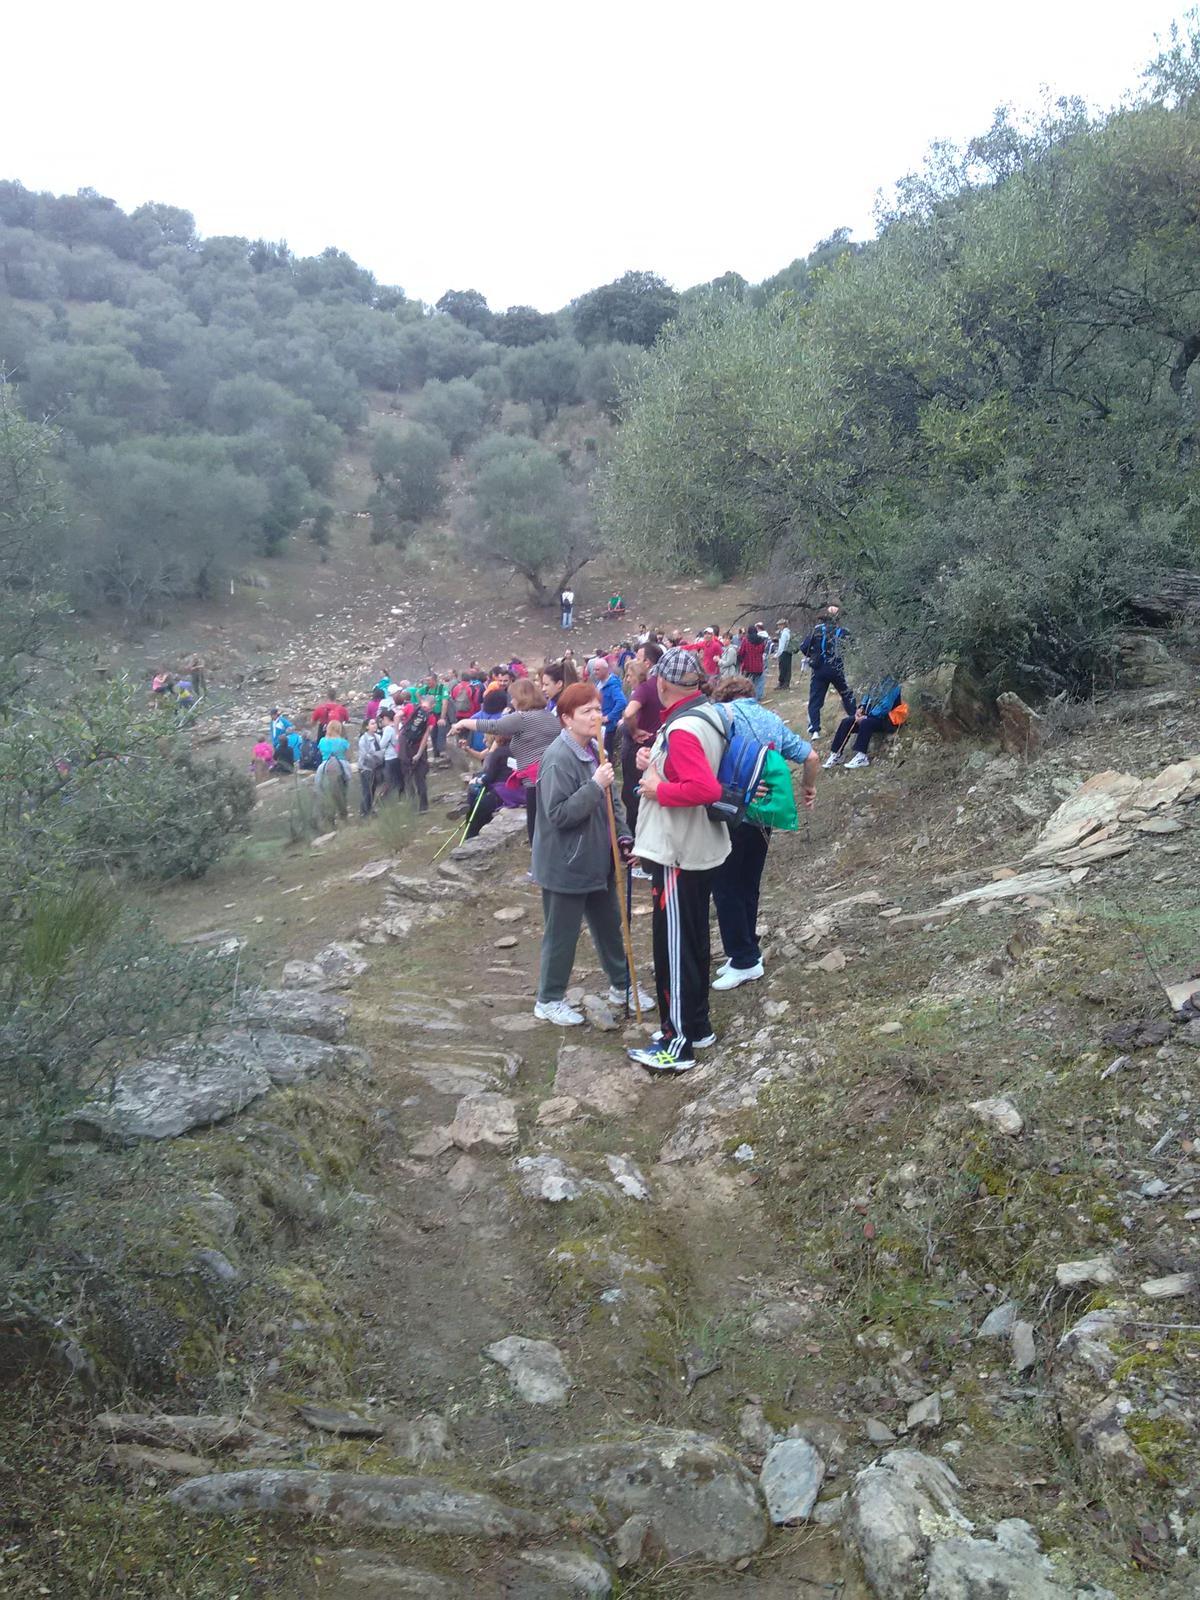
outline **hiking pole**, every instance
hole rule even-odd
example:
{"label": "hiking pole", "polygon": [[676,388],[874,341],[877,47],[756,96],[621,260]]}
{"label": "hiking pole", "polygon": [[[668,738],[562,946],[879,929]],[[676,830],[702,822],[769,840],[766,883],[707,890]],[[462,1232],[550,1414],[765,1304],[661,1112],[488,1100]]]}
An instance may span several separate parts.
{"label": "hiking pole", "polygon": [[431,860],[436,862],[453,841],[456,846],[464,841],[483,797],[486,786],[481,786],[478,796],[465,824],[460,837],[456,841],[453,832],[433,856]]}
{"label": "hiking pole", "polygon": [[[618,905],[628,970],[630,989],[633,997],[636,1020],[641,1023],[642,1017],[634,959],[629,915],[618,889]],[[611,788],[606,786],[605,793],[610,839],[615,871],[618,882],[622,868]]]}

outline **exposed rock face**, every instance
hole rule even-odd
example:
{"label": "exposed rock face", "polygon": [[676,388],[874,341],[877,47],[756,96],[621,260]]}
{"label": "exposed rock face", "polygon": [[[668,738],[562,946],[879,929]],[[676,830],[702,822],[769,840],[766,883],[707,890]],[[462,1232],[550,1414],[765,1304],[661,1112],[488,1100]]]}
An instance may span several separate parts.
{"label": "exposed rock face", "polygon": [[925,1600],[1068,1600],[1077,1595],[1099,1600],[1108,1592],[1089,1588],[1084,1592],[1063,1583],[1042,1550],[1033,1528],[1023,1520],[1013,1519],[996,1524],[994,1540],[958,1537],[935,1544],[928,1558]]}
{"label": "exposed rock face", "polygon": [[549,1520],[504,1504],[494,1496],[461,1490],[422,1476],[374,1476],[345,1472],[255,1469],[198,1477],[172,1491],[170,1499],[183,1510],[196,1515],[229,1515],[252,1512],[299,1518],[319,1518],[350,1525],[393,1529],[419,1534],[446,1534],[470,1537],[508,1537],[549,1532]]}
{"label": "exposed rock face", "polygon": [[337,996],[319,990],[262,990],[252,996],[242,1005],[241,1014],[246,1024],[253,1028],[272,1028],[284,1033],[305,1035],[331,1043],[341,1042],[346,1033],[350,1011],[349,1002]]}
{"label": "exposed rock face", "polygon": [[492,1560],[463,1578],[434,1574],[388,1552],[362,1549],[331,1550],[323,1553],[321,1592],[339,1600],[603,1600],[612,1593],[612,1574],[602,1551],[562,1544],[530,1549]]}
{"label": "exposed rock face", "polygon": [[252,1059],[234,1059],[215,1054],[193,1062],[167,1058],[147,1060],[118,1074],[109,1094],[73,1111],[63,1120],[62,1131],[66,1138],[95,1138],[118,1144],[174,1137],[195,1128],[219,1122],[244,1109],[271,1089],[271,1080],[263,1064]]}
{"label": "exposed rock face", "polygon": [[946,663],[933,672],[914,679],[907,685],[907,699],[910,704],[914,726],[930,726],[943,737],[954,738],[993,726],[996,714],[991,700],[981,685],[964,667]]}
{"label": "exposed rock face", "polygon": [[582,1108],[604,1115],[626,1116],[635,1109],[645,1089],[646,1079],[623,1058],[618,1059],[612,1051],[599,1049],[594,1046],[563,1043],[559,1048],[554,1083],[554,1096],[573,1098]]}
{"label": "exposed rock face", "polygon": [[558,1349],[551,1342],[514,1335],[485,1347],[484,1355],[505,1368],[518,1395],[530,1404],[557,1406],[565,1404],[572,1386],[570,1374]]}
{"label": "exposed rock face", "polygon": [[929,1529],[941,1525],[949,1531],[969,1531],[969,1526],[959,1514],[954,1500],[959,1481],[945,1464],[917,1451],[897,1450],[857,1474],[851,1489],[843,1522],[843,1538],[859,1555],[869,1584],[881,1600],[915,1600],[923,1591],[923,1563],[931,1543]]}
{"label": "exposed rock face", "polygon": [[1114,1600],[1108,1592],[1093,1588],[1079,1589],[1061,1577],[1042,1552],[1035,1533],[1027,1522],[1013,1520],[997,1523],[993,1539],[977,1538],[956,1505],[957,1479],[943,1463],[916,1451],[889,1452],[880,1462],[856,1474],[842,1522],[844,1541],[860,1555],[869,1585],[879,1600]]}
{"label": "exposed rock face", "polygon": [[497,1480],[541,1503],[599,1517],[612,1535],[634,1522],[638,1551],[672,1560],[733,1561],[756,1552],[767,1540],[767,1517],[756,1485],[742,1464],[713,1439],[684,1430],[652,1429],[635,1439],[535,1451],[498,1474]]}
{"label": "exposed rock face", "polygon": [[62,1125],[65,1137],[96,1138],[118,1144],[173,1137],[223,1120],[245,1108],[272,1088],[302,1082],[325,1069],[363,1063],[363,1053],[314,1038],[270,1032],[233,1031],[193,1047],[183,1047],[159,1058],[141,1062],[118,1073],[108,1094],[98,1096],[67,1116]]}

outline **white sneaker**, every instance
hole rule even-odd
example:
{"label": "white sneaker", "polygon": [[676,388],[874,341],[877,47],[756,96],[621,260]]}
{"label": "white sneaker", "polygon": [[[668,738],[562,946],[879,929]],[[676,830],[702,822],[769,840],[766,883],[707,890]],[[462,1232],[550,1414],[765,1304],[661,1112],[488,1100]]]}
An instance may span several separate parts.
{"label": "white sneaker", "polygon": [[583,1014],[563,1000],[548,1002],[536,1001],[534,1009],[535,1017],[564,1027],[582,1025],[586,1019]]}
{"label": "white sneaker", "polygon": [[835,767],[841,763],[843,759],[843,755],[839,752],[831,752],[822,765],[824,769],[830,769]]}
{"label": "white sneaker", "polygon": [[647,872],[640,866],[636,866],[631,869],[631,875],[634,880],[648,882],[652,881],[651,874]]}
{"label": "white sneaker", "polygon": [[[626,990],[622,987],[614,986],[609,987],[607,998],[609,1004],[618,1007],[624,1007],[626,998]],[[643,1011],[656,1008],[658,1002],[638,986],[637,997],[638,1004]],[[632,989],[629,994],[631,1008],[633,1004],[633,994]]]}
{"label": "white sneaker", "polygon": [[870,758],[865,754],[856,752],[846,764],[848,769],[864,768],[870,765]]}
{"label": "white sneaker", "polygon": [[740,969],[732,966],[717,975],[711,985],[714,990],[731,990],[746,982],[758,980],[764,976],[764,967],[761,961],[747,969]]}

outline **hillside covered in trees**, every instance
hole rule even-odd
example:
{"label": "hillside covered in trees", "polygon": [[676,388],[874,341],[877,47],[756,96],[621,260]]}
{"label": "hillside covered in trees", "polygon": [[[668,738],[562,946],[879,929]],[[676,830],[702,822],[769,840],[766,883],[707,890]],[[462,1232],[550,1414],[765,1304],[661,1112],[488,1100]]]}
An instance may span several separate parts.
{"label": "hillside covered in trees", "polygon": [[[13,180],[0,184],[0,365],[29,418],[54,424],[66,500],[63,552],[78,606],[100,601],[138,612],[184,597],[206,597],[251,555],[270,555],[301,528],[321,545],[329,540],[331,474],[343,448],[364,426],[371,392],[402,397],[402,424],[374,438],[372,460],[378,489],[370,505],[376,538],[403,542],[423,520],[441,514],[455,458],[476,488],[463,519],[463,538],[482,537],[539,588],[544,565],[554,579],[595,546],[585,485],[601,435],[643,353],[679,306],[679,296],[655,274],[637,271],[582,296],[557,316],[519,305],[495,314],[476,291],[448,291],[433,308],[409,299],[333,248],[299,259],[282,242],[198,236],[191,213],[170,205],[144,204],[129,215],[91,189],[65,196],[31,192]],[[538,442],[547,422],[566,407],[582,407],[595,424],[577,461]]]}
{"label": "hillside covered in trees", "polygon": [[855,603],[899,672],[952,658],[1032,691],[1084,693],[1109,678],[1130,596],[1144,595],[1168,568],[1195,564],[1200,511],[1195,363],[1200,359],[1200,56],[1194,24],[1149,70],[1142,95],[1101,118],[1066,101],[1027,121],[999,112],[991,129],[962,148],[936,147],[924,171],[901,182],[881,216],[878,238],[817,274],[814,294],[759,298],[724,291],[666,330],[653,351],[619,439],[603,502],[606,532],[629,559],[700,573],[774,572],[775,592],[794,601],[835,588]]}

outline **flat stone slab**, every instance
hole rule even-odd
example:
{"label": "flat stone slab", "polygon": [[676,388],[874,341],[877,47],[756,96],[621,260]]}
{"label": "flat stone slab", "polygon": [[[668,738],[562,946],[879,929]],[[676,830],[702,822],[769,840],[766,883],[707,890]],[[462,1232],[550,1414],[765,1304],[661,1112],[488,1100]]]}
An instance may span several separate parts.
{"label": "flat stone slab", "polygon": [[263,1063],[250,1059],[228,1059],[215,1054],[206,1060],[151,1059],[118,1073],[109,1092],[68,1114],[59,1125],[63,1137],[70,1139],[96,1139],[115,1144],[133,1143],[141,1139],[162,1140],[222,1121],[239,1112],[268,1092],[273,1083]]}
{"label": "flat stone slab", "polygon": [[219,1516],[253,1513],[302,1519],[321,1519],[348,1525],[393,1529],[417,1534],[496,1538],[549,1533],[552,1520],[508,1505],[494,1496],[461,1490],[427,1477],[380,1475],[281,1469],[256,1469],[201,1476],[175,1488],[168,1498],[189,1514]]}
{"label": "flat stone slab", "polygon": [[97,1096],[67,1116],[60,1125],[64,1138],[97,1138],[117,1145],[172,1137],[222,1121],[239,1112],[275,1086],[287,1086],[304,1081],[327,1069],[363,1064],[362,1052],[306,1036],[266,1032],[235,1031],[124,1069],[115,1076],[109,1093]]}
{"label": "flat stone slab", "polygon": [[227,1450],[281,1442],[279,1438],[235,1416],[221,1415],[188,1415],[124,1413],[104,1412],[95,1417],[91,1425],[96,1433],[111,1440],[166,1447],[183,1447],[193,1450]]}

